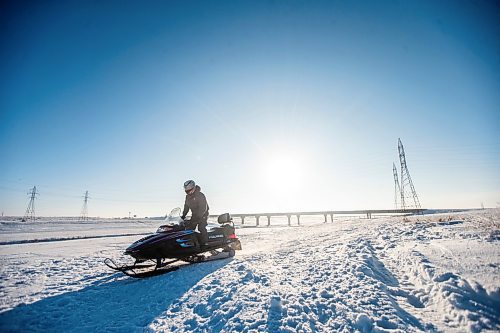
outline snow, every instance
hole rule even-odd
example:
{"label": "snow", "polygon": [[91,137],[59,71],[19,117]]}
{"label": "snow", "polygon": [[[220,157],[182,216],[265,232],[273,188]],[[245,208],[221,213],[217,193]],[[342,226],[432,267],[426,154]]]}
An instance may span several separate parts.
{"label": "snow", "polygon": [[0,332],[67,332],[109,331],[114,332],[148,331],[153,332],[415,332],[421,331],[472,332],[495,332],[500,330],[500,209],[404,217],[379,217],[369,220],[356,217],[343,217],[324,224],[313,218],[301,217],[301,226],[244,227],[236,230],[244,248],[233,258],[185,266],[166,275],[138,280],[110,271],[101,261],[107,257],[123,261],[122,251],[142,234],[155,231],[162,221],[92,221],[82,224],[72,221],[49,221],[30,223],[4,222],[0,223]]}
{"label": "snow", "polygon": [[91,221],[81,222],[69,220],[57,220],[49,219],[35,222],[7,221],[0,221],[0,245],[34,242],[42,240],[46,241],[52,240],[103,237],[117,235],[130,234],[132,235],[150,233],[156,228],[161,221],[155,220],[119,220]]}

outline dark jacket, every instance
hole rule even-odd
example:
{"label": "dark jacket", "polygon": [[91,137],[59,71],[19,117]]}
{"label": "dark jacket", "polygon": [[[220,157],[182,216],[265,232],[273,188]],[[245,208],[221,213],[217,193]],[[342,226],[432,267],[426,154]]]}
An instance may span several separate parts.
{"label": "dark jacket", "polygon": [[201,188],[197,185],[193,194],[187,194],[186,196],[182,218],[185,218],[190,209],[192,214],[191,220],[194,221],[207,220],[209,213],[209,207],[205,195],[201,192]]}

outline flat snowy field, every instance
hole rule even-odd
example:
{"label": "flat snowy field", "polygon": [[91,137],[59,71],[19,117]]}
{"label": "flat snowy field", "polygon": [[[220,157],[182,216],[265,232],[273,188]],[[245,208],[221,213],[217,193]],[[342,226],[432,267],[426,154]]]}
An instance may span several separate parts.
{"label": "flat snowy field", "polygon": [[143,233],[153,232],[162,221],[95,221],[82,224],[68,221],[49,221],[32,223],[0,222],[0,332],[130,332],[134,331],[189,332],[389,332],[433,331],[456,332],[500,332],[500,209],[408,217],[380,217],[369,220],[355,217],[334,219],[333,223],[320,223],[317,219],[301,217],[302,226],[279,226],[237,229],[243,248],[234,258],[186,266],[165,275],[139,280],[110,271],[101,261],[107,257],[122,260],[122,251]]}

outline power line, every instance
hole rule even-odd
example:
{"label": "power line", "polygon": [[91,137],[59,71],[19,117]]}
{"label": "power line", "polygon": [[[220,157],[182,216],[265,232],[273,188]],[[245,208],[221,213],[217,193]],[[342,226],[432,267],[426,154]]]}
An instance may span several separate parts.
{"label": "power line", "polygon": [[84,202],[83,204],[81,213],[79,221],[88,221],[88,199],[90,198],[89,196],[88,189],[85,193],[84,198]]}
{"label": "power line", "polygon": [[[421,207],[418,196],[416,192],[407,166],[405,153],[404,148],[402,142],[400,138],[398,138],[398,146],[399,156],[401,167],[401,184],[400,182],[401,190],[401,209],[414,208],[420,209]],[[413,199],[413,203],[412,203],[406,199]]]}
{"label": "power line", "polygon": [[395,189],[394,197],[394,201],[395,209],[398,209],[398,197],[400,196],[401,190],[398,177],[397,169],[394,163],[393,164],[393,173],[395,185],[394,191]]}
{"label": "power line", "polygon": [[35,213],[35,200],[37,195],[40,195],[37,191],[36,186],[34,186],[28,194],[30,196],[30,200],[24,216],[22,220],[23,222],[28,221],[28,220],[32,222],[35,221],[36,216]]}

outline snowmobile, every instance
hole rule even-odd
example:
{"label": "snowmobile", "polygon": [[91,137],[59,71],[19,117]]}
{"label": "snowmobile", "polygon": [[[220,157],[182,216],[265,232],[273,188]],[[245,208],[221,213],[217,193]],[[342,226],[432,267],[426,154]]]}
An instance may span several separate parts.
{"label": "snowmobile", "polygon": [[133,243],[123,252],[135,259],[135,264],[119,266],[111,258],[105,258],[104,263],[110,268],[123,273],[129,276],[138,278],[158,275],[178,269],[181,265],[173,265],[177,262],[195,263],[232,257],[235,255],[235,250],[241,250],[241,244],[235,233],[235,228],[230,214],[226,213],[218,216],[217,225],[208,230],[208,242],[201,245],[199,232],[185,228],[185,223],[180,216],[180,208],[175,208],[165,219],[167,223],[159,227],[155,233],[140,239]]}

